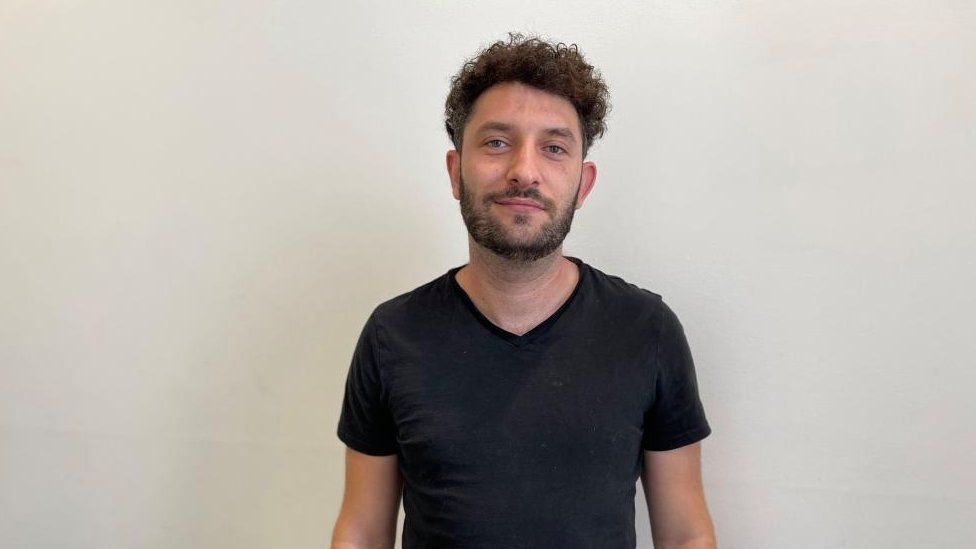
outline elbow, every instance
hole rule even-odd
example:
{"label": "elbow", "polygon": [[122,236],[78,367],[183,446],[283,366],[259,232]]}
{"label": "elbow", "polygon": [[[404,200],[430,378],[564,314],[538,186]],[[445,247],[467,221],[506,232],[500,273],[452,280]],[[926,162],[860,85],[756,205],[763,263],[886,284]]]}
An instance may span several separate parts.
{"label": "elbow", "polygon": [[338,541],[339,542],[334,541],[331,546],[331,549],[393,549],[394,545],[393,543],[385,544],[386,543],[373,545],[369,544],[362,544],[354,542]]}
{"label": "elbow", "polygon": [[367,540],[337,536],[332,537],[331,549],[394,549],[394,540]]}
{"label": "elbow", "polygon": [[706,532],[691,538],[684,539],[680,541],[676,541],[654,540],[654,549],[717,549],[716,539],[713,532]]}
{"label": "elbow", "polygon": [[357,527],[349,521],[344,521],[341,515],[334,528],[331,544],[331,549],[395,549],[395,529],[392,533],[389,529],[379,528]]}

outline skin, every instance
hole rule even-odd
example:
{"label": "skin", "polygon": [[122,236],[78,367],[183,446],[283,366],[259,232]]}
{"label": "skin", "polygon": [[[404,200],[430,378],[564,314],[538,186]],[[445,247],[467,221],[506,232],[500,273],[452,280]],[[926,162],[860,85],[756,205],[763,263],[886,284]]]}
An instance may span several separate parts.
{"label": "skin", "polygon": [[[578,114],[567,99],[518,83],[501,83],[486,90],[475,103],[464,130],[461,151],[447,151],[446,162],[454,197],[461,203],[462,216],[468,229],[469,263],[455,274],[459,283],[478,308],[491,322],[515,335],[524,334],[553,314],[571,294],[579,279],[578,267],[562,255],[562,241],[568,231],[575,211],[581,208],[596,182],[596,164],[584,160]],[[706,549],[715,547],[714,530],[705,502],[700,471],[700,442],[669,451],[657,452],[645,451],[641,475],[655,547],[671,549]],[[332,549],[393,548],[402,486],[396,456],[370,456],[347,448],[344,498],[333,536]],[[542,206],[538,211],[524,211],[498,203],[515,198],[532,200]]]}
{"label": "skin", "polygon": [[375,456],[364,454],[347,447],[345,457],[345,488],[340,512],[333,530],[331,549],[393,549],[395,540],[402,485],[402,479],[398,466],[397,455]]}
{"label": "skin", "polygon": [[[582,140],[578,115],[569,100],[519,83],[500,83],[483,92],[475,103],[464,130],[462,151],[448,150],[446,161],[454,198],[462,202],[462,196],[471,203],[475,213],[497,229],[501,240],[511,248],[530,247],[544,237],[544,233],[581,207],[595,184],[597,171],[594,163],[582,160]],[[522,335],[554,313],[574,290],[579,275],[577,266],[563,257],[561,241],[548,255],[530,260],[500,255],[479,242],[466,218],[469,230],[469,263],[456,274],[457,281],[484,315],[496,325],[514,334]],[[497,203],[507,198],[533,199],[544,207],[541,211],[526,213]],[[569,135],[552,134],[547,131],[553,129]]]}
{"label": "skin", "polygon": [[716,545],[715,533],[704,495],[701,473],[701,443],[697,442],[670,451],[643,451],[644,460],[640,477],[646,501],[655,549],[714,549]]}

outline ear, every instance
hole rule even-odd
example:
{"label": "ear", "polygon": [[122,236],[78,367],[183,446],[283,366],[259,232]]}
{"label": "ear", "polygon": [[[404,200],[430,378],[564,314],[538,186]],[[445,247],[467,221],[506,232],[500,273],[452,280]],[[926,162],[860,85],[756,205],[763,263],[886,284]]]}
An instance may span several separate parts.
{"label": "ear", "polygon": [[446,153],[446,166],[451,183],[453,196],[456,200],[460,200],[460,181],[461,159],[460,153],[456,150],[452,149]]}
{"label": "ear", "polygon": [[595,184],[597,172],[596,165],[590,161],[582,163],[581,178],[577,196],[575,209],[581,209],[585,200]]}

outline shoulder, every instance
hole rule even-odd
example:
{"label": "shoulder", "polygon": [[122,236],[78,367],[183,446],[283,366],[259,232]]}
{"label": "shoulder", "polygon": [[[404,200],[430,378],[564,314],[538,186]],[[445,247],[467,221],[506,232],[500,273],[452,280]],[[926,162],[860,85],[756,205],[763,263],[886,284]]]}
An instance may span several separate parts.
{"label": "shoulder", "polygon": [[[630,328],[642,333],[656,334],[658,339],[668,334],[683,330],[677,314],[668,304],[663,296],[657,292],[613,274],[609,274],[593,266],[580,262],[581,276],[587,276],[590,297],[587,301],[593,309],[599,312],[600,316],[619,319]],[[617,327],[623,329],[623,324]]]}
{"label": "shoulder", "polygon": [[594,300],[600,307],[612,309],[621,314],[625,314],[631,317],[654,319],[659,321],[665,317],[670,311],[661,294],[616,275],[609,274],[600,269],[584,263],[581,266],[581,276],[587,277],[590,293]]}
{"label": "shoulder", "polygon": [[450,305],[452,288],[449,283],[449,271],[413,289],[390,298],[377,305],[372,312],[368,321],[375,328],[423,323],[431,318],[444,314],[445,309]]}
{"label": "shoulder", "polygon": [[591,265],[584,264],[584,268],[591,277],[595,289],[610,294],[614,294],[618,297],[625,299],[638,300],[647,300],[651,302],[661,300],[661,295],[648,289],[626,280],[619,276],[607,273]]}

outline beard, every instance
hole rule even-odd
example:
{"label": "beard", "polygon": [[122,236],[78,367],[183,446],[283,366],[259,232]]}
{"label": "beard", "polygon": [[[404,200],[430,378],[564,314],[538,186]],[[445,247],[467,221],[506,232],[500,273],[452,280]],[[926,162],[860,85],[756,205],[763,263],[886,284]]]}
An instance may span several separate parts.
{"label": "beard", "polygon": [[[482,203],[475,203],[475,197],[466,188],[463,177],[459,177],[461,214],[468,231],[475,242],[499,256],[517,262],[531,262],[548,256],[560,247],[570,230],[575,211],[576,198],[579,188],[579,184],[568,203],[560,205],[542,197],[534,187],[521,191],[516,187],[511,187],[505,193],[486,196]],[[542,213],[555,212],[554,218],[543,223],[533,234],[522,237],[514,235],[519,227],[524,227],[527,233],[534,221],[531,217],[540,213],[516,213],[513,217],[514,229],[507,228],[502,221],[490,211],[495,201],[511,198],[531,199],[540,204],[544,209]]]}

